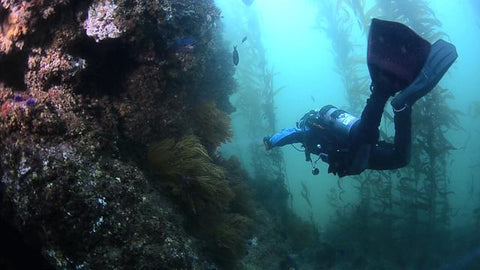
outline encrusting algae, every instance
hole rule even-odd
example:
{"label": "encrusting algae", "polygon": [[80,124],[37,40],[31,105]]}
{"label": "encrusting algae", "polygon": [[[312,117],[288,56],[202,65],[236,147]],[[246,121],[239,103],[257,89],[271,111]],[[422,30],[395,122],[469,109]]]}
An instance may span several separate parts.
{"label": "encrusting algae", "polygon": [[[51,268],[62,269],[219,269],[236,269],[239,265],[268,266],[278,270],[276,259],[286,255],[288,236],[279,234],[283,221],[266,209],[286,209],[287,192],[280,192],[282,200],[257,199],[259,183],[266,183],[265,194],[277,189],[279,182],[256,177],[254,182],[235,158],[223,159],[217,148],[232,137],[229,113],[235,111],[228,98],[235,91],[234,72],[230,51],[221,33],[220,12],[213,1],[179,0],[134,1],[130,0],[96,0],[92,1],[38,0],[25,1],[5,0],[0,3],[0,174],[0,224],[5,221],[28,242],[39,243],[35,251]],[[0,254],[0,269],[28,269],[33,267],[15,267],[31,259],[23,251],[18,263],[6,254]],[[0,248],[12,249],[13,245],[5,240],[10,231],[0,230]],[[260,239],[253,253],[248,244],[254,233]],[[177,43],[184,47],[174,49],[168,45]],[[266,252],[273,259],[264,261]]]}

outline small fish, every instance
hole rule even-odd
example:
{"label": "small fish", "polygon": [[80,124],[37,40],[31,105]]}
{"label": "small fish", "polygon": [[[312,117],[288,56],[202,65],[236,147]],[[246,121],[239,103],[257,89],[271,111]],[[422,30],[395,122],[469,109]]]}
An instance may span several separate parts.
{"label": "small fish", "polygon": [[172,51],[177,52],[192,52],[195,48],[197,44],[197,42],[195,39],[191,38],[181,38],[179,39],[178,39],[173,42],[169,43],[167,48]]}
{"label": "small fish", "polygon": [[252,4],[254,0],[242,0],[245,5],[250,6]]}
{"label": "small fish", "polygon": [[315,104],[315,99],[312,95],[311,98],[311,99]]}
{"label": "small fish", "polygon": [[247,40],[247,36],[245,36],[242,40],[241,42],[242,44]]}
{"label": "small fish", "polygon": [[232,47],[234,48],[233,51],[233,63],[234,65],[238,65],[239,61],[239,55],[237,50],[237,46]]}

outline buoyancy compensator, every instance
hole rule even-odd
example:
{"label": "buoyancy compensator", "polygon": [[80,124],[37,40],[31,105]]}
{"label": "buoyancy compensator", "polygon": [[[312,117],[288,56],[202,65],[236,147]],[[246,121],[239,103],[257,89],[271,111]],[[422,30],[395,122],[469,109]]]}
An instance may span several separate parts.
{"label": "buoyancy compensator", "polygon": [[339,154],[348,152],[349,144],[349,136],[352,128],[359,120],[358,118],[332,105],[327,105],[319,110],[311,110],[303,116],[297,124],[297,128],[309,132],[304,132],[305,136],[303,143],[305,150],[306,161],[312,162],[313,172],[317,172],[315,165],[312,161],[310,156],[312,153],[319,156],[324,162],[330,163],[330,155],[338,156]]}
{"label": "buoyancy compensator", "polygon": [[332,105],[327,105],[319,110],[312,110],[303,116],[297,124],[297,128],[298,128],[304,131],[311,129],[317,129],[322,130],[333,139],[338,143],[343,144],[347,142],[351,130],[354,124],[360,120],[354,116],[343,110],[341,110],[336,107]]}

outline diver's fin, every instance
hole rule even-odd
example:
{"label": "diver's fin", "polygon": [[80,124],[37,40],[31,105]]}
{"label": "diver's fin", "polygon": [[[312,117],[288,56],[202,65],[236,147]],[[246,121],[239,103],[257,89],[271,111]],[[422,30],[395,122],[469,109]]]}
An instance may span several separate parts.
{"label": "diver's fin", "polygon": [[407,88],[403,90],[392,100],[391,104],[395,110],[401,110],[406,106],[412,106],[417,100],[425,95],[433,89],[456,59],[458,56],[455,46],[452,44],[440,39],[432,45],[431,50],[425,64],[420,73],[411,84]]}
{"label": "diver's fin", "polygon": [[392,95],[411,84],[417,76],[424,65],[431,48],[430,43],[421,37],[408,27],[400,23],[396,22],[373,19],[370,28],[368,41],[367,62],[374,89],[387,92],[387,94]]}

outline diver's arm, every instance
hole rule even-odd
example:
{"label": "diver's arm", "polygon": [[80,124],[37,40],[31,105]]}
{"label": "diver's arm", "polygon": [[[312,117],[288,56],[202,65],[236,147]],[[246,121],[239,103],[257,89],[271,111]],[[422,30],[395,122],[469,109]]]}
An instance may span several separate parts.
{"label": "diver's arm", "polygon": [[301,143],[303,140],[305,131],[303,131],[298,128],[293,127],[291,128],[286,128],[279,132],[271,136],[267,137],[264,138],[264,143],[267,151],[274,147],[280,147],[289,144],[297,143]]}

